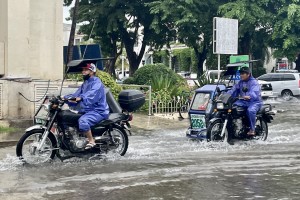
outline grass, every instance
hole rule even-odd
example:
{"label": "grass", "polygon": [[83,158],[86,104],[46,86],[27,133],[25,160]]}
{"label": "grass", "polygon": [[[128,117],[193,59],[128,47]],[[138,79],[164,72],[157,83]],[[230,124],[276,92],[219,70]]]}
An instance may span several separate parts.
{"label": "grass", "polygon": [[4,127],[0,126],[0,133],[4,133],[13,132],[19,130],[17,128],[9,127]]}

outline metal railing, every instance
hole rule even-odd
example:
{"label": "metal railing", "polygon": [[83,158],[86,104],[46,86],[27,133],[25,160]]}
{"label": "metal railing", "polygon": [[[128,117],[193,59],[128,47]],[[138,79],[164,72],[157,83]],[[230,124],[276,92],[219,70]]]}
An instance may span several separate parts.
{"label": "metal railing", "polygon": [[[178,113],[181,108],[184,104],[188,104],[188,103],[187,99],[182,96],[180,96],[172,97],[171,99],[166,95],[162,96],[159,96],[153,97],[153,103],[152,112],[155,114],[171,114]],[[186,106],[189,107],[189,105]]]}
{"label": "metal railing", "polygon": [[155,114],[171,114],[178,113],[182,106],[186,104],[187,104],[187,108],[189,108],[189,102],[187,98],[190,98],[185,95],[171,97],[166,94],[164,95],[158,95],[152,92],[152,87],[149,85],[140,85],[124,84],[120,84],[118,85],[122,87],[122,89],[135,89],[143,91],[146,96],[146,102],[148,103],[147,107],[148,113],[149,116]]}

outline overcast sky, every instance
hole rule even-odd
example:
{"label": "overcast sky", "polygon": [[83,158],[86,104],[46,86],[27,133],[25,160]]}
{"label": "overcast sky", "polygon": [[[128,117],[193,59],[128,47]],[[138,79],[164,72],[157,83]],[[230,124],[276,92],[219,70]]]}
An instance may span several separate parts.
{"label": "overcast sky", "polygon": [[68,16],[69,18],[69,11],[72,6],[70,7],[63,7],[63,23],[66,23],[71,24],[71,21],[67,21],[65,20]]}

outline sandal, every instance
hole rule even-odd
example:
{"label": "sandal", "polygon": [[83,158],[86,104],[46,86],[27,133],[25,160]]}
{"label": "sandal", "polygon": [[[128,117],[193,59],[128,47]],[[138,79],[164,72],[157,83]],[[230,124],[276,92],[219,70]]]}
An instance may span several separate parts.
{"label": "sandal", "polygon": [[94,143],[88,143],[85,148],[85,150],[88,150],[93,148],[97,145]]}
{"label": "sandal", "polygon": [[255,136],[256,135],[254,131],[250,131],[246,134],[249,136]]}

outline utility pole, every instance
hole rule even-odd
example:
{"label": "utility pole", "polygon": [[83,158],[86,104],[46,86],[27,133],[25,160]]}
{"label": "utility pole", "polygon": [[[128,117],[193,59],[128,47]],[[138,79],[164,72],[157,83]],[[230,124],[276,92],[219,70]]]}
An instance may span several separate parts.
{"label": "utility pole", "polygon": [[71,27],[69,40],[67,54],[67,61],[66,63],[70,62],[73,58],[73,51],[75,35],[76,31],[76,27],[77,15],[79,4],[79,0],[75,0],[75,4],[73,8],[72,21],[72,23]]}

